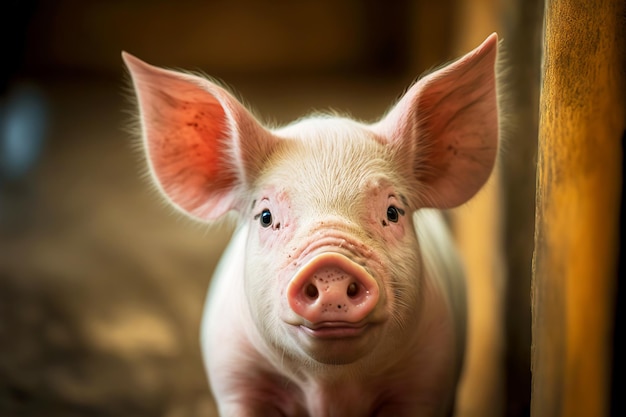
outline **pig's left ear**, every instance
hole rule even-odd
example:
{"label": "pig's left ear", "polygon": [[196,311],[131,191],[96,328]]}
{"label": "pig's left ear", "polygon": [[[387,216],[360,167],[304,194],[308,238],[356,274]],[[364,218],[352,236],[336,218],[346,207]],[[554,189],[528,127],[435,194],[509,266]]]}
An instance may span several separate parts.
{"label": "pig's left ear", "polygon": [[123,58],[130,72],[139,105],[143,142],[151,172],[160,189],[173,205],[190,215],[202,220],[213,220],[230,210],[241,207],[241,198],[261,168],[267,156],[279,141],[266,129],[233,97],[224,89],[204,78],[152,66],[124,52]]}
{"label": "pig's left ear", "polygon": [[405,173],[418,181],[419,205],[440,208],[451,208],[466,202],[481,188],[491,173],[497,152],[499,132],[495,66],[497,50],[497,36],[494,32],[483,44],[457,61],[430,74],[413,85],[395,107],[379,122],[373,126],[375,132],[395,150],[401,164],[406,168]]}

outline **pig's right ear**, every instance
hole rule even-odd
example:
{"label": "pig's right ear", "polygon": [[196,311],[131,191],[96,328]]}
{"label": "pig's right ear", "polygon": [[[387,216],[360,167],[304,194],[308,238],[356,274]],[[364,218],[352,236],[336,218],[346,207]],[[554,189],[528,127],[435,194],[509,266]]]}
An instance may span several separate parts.
{"label": "pig's right ear", "polygon": [[397,160],[407,177],[417,180],[417,195],[415,204],[421,207],[450,208],[463,203],[473,196],[487,180],[493,168],[498,147],[499,125],[495,67],[497,51],[497,34],[492,34],[478,47],[457,61],[430,74],[413,85],[387,116],[374,126],[376,133],[395,150]]}
{"label": "pig's right ear", "polygon": [[261,168],[261,164],[278,140],[267,130],[235,99],[224,89],[204,78],[154,67],[123,51],[122,56],[130,72],[138,101],[143,141],[151,172],[161,190],[175,206],[194,217],[204,220],[215,219],[239,204],[237,200]]}

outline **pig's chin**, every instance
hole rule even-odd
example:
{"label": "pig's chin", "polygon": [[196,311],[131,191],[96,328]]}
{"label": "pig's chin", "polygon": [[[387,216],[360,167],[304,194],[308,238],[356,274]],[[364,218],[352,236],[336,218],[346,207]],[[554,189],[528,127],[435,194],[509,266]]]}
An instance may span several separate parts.
{"label": "pig's chin", "polygon": [[306,356],[319,363],[330,365],[343,365],[355,362],[374,351],[380,337],[381,325],[372,323],[354,324],[331,323],[327,324],[322,324],[310,327],[303,325],[290,325],[290,332],[294,342]]}

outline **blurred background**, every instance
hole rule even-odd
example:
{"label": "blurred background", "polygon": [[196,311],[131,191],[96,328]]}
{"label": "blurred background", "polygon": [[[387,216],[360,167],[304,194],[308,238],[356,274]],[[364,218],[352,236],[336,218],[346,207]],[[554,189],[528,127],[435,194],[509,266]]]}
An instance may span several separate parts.
{"label": "blurred background", "polygon": [[[474,203],[450,215],[468,266],[472,309],[467,371],[459,393],[458,416],[528,415],[530,396],[530,272],[534,211],[534,165],[542,3],[538,1],[496,0],[299,1],[153,0],[7,0],[0,8],[0,41],[3,57],[0,74],[0,416],[145,416],[184,417],[216,415],[202,363],[198,339],[201,312],[210,276],[232,230],[195,224],[172,212],[154,191],[145,175],[145,163],[129,130],[134,112],[127,75],[119,55],[123,49],[154,65],[201,71],[226,82],[266,121],[284,123],[318,109],[331,108],[363,120],[377,119],[419,75],[468,51],[494,31],[499,32],[513,68],[506,73],[509,93],[506,105],[519,110],[508,116],[507,135],[519,137],[508,145],[514,158],[512,171],[499,172]],[[514,190],[512,200],[503,195],[503,189]],[[503,236],[516,236],[514,243]]]}

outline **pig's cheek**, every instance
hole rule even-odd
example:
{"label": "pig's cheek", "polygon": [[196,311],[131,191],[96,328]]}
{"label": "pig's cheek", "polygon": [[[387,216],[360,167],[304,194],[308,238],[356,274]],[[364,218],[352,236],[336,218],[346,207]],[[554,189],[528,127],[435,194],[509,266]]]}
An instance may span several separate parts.
{"label": "pig's cheek", "polygon": [[386,225],[381,225],[382,221],[377,221],[374,223],[377,227],[377,232],[381,237],[381,239],[386,246],[392,247],[401,244],[407,238],[406,233],[407,230],[410,230],[410,225],[403,217],[396,223],[389,223],[388,221]]}
{"label": "pig's cheek", "polygon": [[256,242],[249,242],[250,252],[256,260],[257,265],[262,265],[258,272],[262,274],[270,273],[271,277],[271,281],[280,286],[283,281],[282,275],[292,273],[293,265],[293,236],[296,228],[288,224],[277,230],[259,228],[261,229],[257,231]]}
{"label": "pig's cheek", "polygon": [[260,247],[272,252],[284,249],[293,236],[294,229],[288,221],[282,221],[279,227],[271,226],[273,227],[264,228],[254,225],[258,230],[258,238]]}
{"label": "pig's cheek", "polygon": [[405,219],[401,219],[397,224],[391,224],[386,228],[389,234],[391,235],[395,242],[400,242],[405,240],[407,227],[407,223]]}

